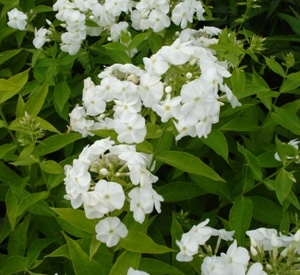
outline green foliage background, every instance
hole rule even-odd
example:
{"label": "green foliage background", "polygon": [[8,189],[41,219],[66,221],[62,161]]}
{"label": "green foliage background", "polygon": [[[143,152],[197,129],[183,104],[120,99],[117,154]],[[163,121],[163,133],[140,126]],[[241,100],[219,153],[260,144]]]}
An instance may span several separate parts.
{"label": "green foliage background", "polygon": [[[80,134],[67,131],[69,111],[80,101],[84,79],[89,76],[97,83],[96,77],[104,65],[129,62],[140,64],[143,57],[156,52],[162,45],[171,43],[171,35],[168,31],[158,34],[150,31],[140,34],[133,32],[130,48],[138,47],[139,53],[133,59],[119,53],[124,50],[117,42],[109,43],[105,38],[87,40],[78,54],[71,56],[59,50],[59,43],[51,43],[39,51],[32,46],[33,32],[19,31],[7,27],[7,11],[15,7],[21,7],[24,12],[32,10],[37,14],[33,21],[37,27],[41,27],[46,17],[58,26],[52,7],[52,0],[0,0],[0,203],[1,207],[0,236],[0,274],[125,274],[130,266],[154,274],[200,274],[200,258],[190,263],[180,263],[174,259],[178,250],[175,241],[181,238],[182,233],[206,218],[210,218],[210,226],[236,231],[235,236],[240,246],[246,244],[245,231],[263,226],[274,228],[286,233],[300,228],[298,216],[300,187],[299,163],[290,160],[287,156],[298,156],[299,152],[284,143],[300,136],[300,61],[300,1],[294,0],[250,1],[205,1],[207,21],[194,23],[196,28],[208,25],[225,29],[218,44],[212,46],[218,53],[219,59],[227,59],[235,65],[228,84],[243,105],[233,109],[229,106],[222,107],[220,122],[216,124],[207,139],[185,138],[176,143],[171,129],[154,123],[149,123],[147,140],[138,146],[141,151],[154,154],[157,164],[156,174],[160,177],[155,189],[164,197],[161,215],[149,217],[143,225],[135,223],[130,212],[125,216],[123,221],[129,229],[129,234],[116,248],[110,249],[95,239],[94,227],[97,221],[85,219],[83,210],[73,210],[64,198],[63,167],[77,157],[85,145],[98,138],[104,137],[105,133],[98,133],[96,137],[83,139]],[[235,39],[242,40],[243,47],[235,45]],[[283,162],[276,161],[274,157],[276,151]]]}

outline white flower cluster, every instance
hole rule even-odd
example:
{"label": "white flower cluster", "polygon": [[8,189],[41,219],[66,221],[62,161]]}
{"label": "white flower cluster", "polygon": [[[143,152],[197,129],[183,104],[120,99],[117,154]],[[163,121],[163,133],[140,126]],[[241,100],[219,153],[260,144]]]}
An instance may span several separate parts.
{"label": "white flower cluster", "polygon": [[[82,100],[83,106],[77,105],[70,114],[70,125],[73,130],[81,133],[83,137],[93,135],[92,130],[112,129],[118,134],[118,141],[128,143],[140,143],[146,138],[146,122],[143,114],[146,109],[150,109],[158,115],[163,123],[173,120],[177,133],[176,140],[188,135],[194,137],[207,137],[211,130],[213,124],[219,121],[220,107],[225,99],[231,103],[232,107],[240,106],[239,102],[230,89],[224,82],[224,78],[230,77],[227,61],[218,61],[213,51],[206,47],[218,41],[214,36],[219,34],[221,30],[211,27],[207,27],[197,31],[185,28],[171,46],[163,46],[155,55],[143,58],[145,70],[143,70],[131,64],[115,64],[107,68],[98,75],[101,80],[100,85],[95,85],[90,78],[85,80]],[[219,95],[219,91],[224,94]]]}
{"label": "white flower cluster", "polygon": [[[170,26],[171,22],[184,28],[186,27],[188,22],[192,23],[195,15],[198,20],[204,20],[203,14],[204,10],[201,2],[196,0],[186,0],[178,2],[172,9],[171,0],[143,0],[139,1],[127,0],[107,0],[103,1],[93,0],[57,0],[53,6],[53,10],[57,11],[56,18],[62,22],[61,26],[67,30],[61,34],[61,50],[72,55],[77,53],[81,47],[82,42],[89,36],[98,36],[103,32],[109,32],[113,41],[117,41],[124,30],[130,37],[130,33],[126,30],[128,26],[128,22],[122,21],[124,16],[130,17],[132,27],[136,30],[143,30],[151,29],[155,32],[159,32]],[[27,15],[14,8],[12,11],[8,12],[9,20],[8,25],[13,28],[24,30],[26,26]],[[49,39],[45,36],[50,33],[44,28],[39,29],[35,29],[35,41],[34,46],[39,49]]]}
{"label": "white flower cluster", "polygon": [[[185,262],[192,261],[194,255],[198,255],[204,258],[201,269],[203,275],[264,275],[268,274],[263,270],[271,270],[275,271],[278,266],[282,265],[287,267],[287,263],[289,263],[289,269],[295,263],[299,264],[300,246],[300,230],[297,231],[296,234],[287,236],[278,233],[276,229],[259,228],[255,230],[250,230],[246,232],[250,239],[251,244],[249,251],[243,247],[238,247],[236,240],[233,239],[234,231],[217,230],[207,225],[210,219],[206,219],[205,221],[193,226],[189,231],[183,234],[181,240],[176,242],[180,250],[176,256],[176,260]],[[216,256],[221,240],[229,241],[233,241],[226,253],[222,252],[220,256]],[[213,254],[212,249],[206,242],[213,236],[218,236],[216,248]],[[203,247],[207,252],[205,253]]]}
{"label": "white flower cluster", "polygon": [[144,221],[146,214],[150,214],[155,208],[157,212],[161,212],[160,203],[164,199],[152,188],[152,184],[159,179],[150,172],[155,167],[152,163],[152,156],[147,154],[137,152],[134,145],[116,145],[108,137],[107,139],[97,140],[94,144],[86,146],[77,159],[74,159],[72,165],[65,165],[65,178],[64,180],[66,192],[65,199],[70,200],[72,207],[76,209],[83,205],[86,217],[90,219],[101,219],[96,227],[96,238],[110,247],[116,245],[121,237],[127,236],[127,228],[118,217],[113,217],[113,211],[122,209],[127,198],[130,204],[130,209],[133,213],[134,219],[140,223]]}

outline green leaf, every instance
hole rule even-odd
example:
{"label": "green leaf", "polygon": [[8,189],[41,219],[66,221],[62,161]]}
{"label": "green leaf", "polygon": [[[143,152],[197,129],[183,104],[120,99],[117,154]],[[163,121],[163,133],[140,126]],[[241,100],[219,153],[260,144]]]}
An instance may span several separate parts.
{"label": "green leaf", "polygon": [[16,215],[19,216],[23,214],[29,207],[42,200],[46,199],[49,195],[48,191],[44,191],[42,192],[38,192],[30,194],[30,193],[26,196],[20,200],[19,204],[16,210]]}
{"label": "green leaf", "polygon": [[34,116],[38,115],[38,114],[42,108],[43,105],[45,100],[48,93],[48,88],[49,86],[47,82],[45,82],[38,90],[38,91],[29,98],[25,105],[25,111],[29,114]]}
{"label": "green leaf", "polygon": [[260,164],[256,157],[249,151],[243,147],[239,144],[238,145],[238,151],[243,154],[247,162],[247,164],[251,169],[256,180],[261,180],[262,178],[262,172],[260,166]]}
{"label": "green leaf", "polygon": [[70,256],[69,248],[67,244],[65,245],[63,245],[59,247],[47,255],[46,254],[45,258],[48,257],[64,257],[68,259],[72,258]]}
{"label": "green leaf", "polygon": [[20,73],[14,76],[7,80],[5,79],[0,79],[0,104],[4,102],[12,97],[18,93],[23,87],[26,83],[28,79],[28,76],[29,70],[27,70],[25,71]]}
{"label": "green leaf", "polygon": [[224,135],[221,131],[216,130],[212,130],[208,136],[207,138],[201,138],[201,141],[208,146],[213,149],[216,153],[222,157],[227,161],[228,161],[228,146],[227,141]]}
{"label": "green leaf", "polygon": [[277,123],[283,127],[287,129],[293,133],[297,135],[300,135],[300,118],[295,114],[288,111],[283,108],[279,108],[274,106],[275,112],[272,112],[271,115],[272,119]]}
{"label": "green leaf", "polygon": [[12,189],[13,188],[9,188],[9,190],[7,191],[5,200],[6,204],[6,211],[12,230],[14,230],[16,224],[16,220],[17,214],[16,215],[18,205],[18,201],[17,197],[13,194]]}
{"label": "green leaf", "polygon": [[67,244],[69,248],[70,256],[74,269],[76,275],[81,275],[85,274],[94,275],[101,275],[101,274],[105,275],[101,266],[101,265],[94,260],[89,257],[82,249],[80,245],[74,240],[70,238],[65,234],[64,234]]}
{"label": "green leaf", "polygon": [[214,180],[220,181],[224,181],[213,169],[204,163],[198,158],[188,153],[179,151],[162,151],[164,152],[159,152],[156,157],[156,159],[174,167],[185,172],[198,175],[204,176]]}
{"label": "green leaf", "polygon": [[238,117],[231,120],[227,123],[219,128],[219,130],[224,131],[246,132],[254,132],[260,130],[260,128],[254,120],[250,120],[249,118],[245,117]]}
{"label": "green leaf", "polygon": [[64,173],[64,171],[62,167],[56,162],[52,160],[46,160],[39,163],[41,169],[47,173],[54,174],[60,174]]}
{"label": "green leaf", "polygon": [[280,225],[283,216],[282,213],[282,208],[277,204],[270,200],[266,198],[257,196],[250,197],[251,201],[252,199],[253,207],[253,218],[267,225]]}
{"label": "green leaf", "polygon": [[29,216],[26,216],[24,220],[16,227],[14,231],[10,234],[8,242],[7,249],[9,255],[17,255],[24,256],[27,245],[27,240],[28,228],[30,220]]}
{"label": "green leaf", "polygon": [[21,49],[13,49],[15,50],[10,50],[4,51],[0,53],[0,65],[4,63],[4,62],[8,60],[22,51]]}
{"label": "green leaf", "polygon": [[51,208],[55,213],[59,215],[62,219],[68,222],[76,228],[91,234],[94,234],[95,230],[95,227],[98,221],[96,220],[91,220],[86,218],[85,213],[83,210],[77,210],[69,208]]}
{"label": "green leaf", "polygon": [[139,253],[159,254],[166,253],[174,251],[173,250],[165,246],[157,244],[148,236],[147,235],[137,231],[129,231],[127,236],[124,238],[120,240],[120,245],[127,250],[132,252]]}
{"label": "green leaf", "polygon": [[264,57],[267,64],[270,69],[277,74],[278,74],[283,77],[287,76],[286,75],[286,74],[282,67],[278,62],[273,59],[265,57]]}
{"label": "green leaf", "polygon": [[162,43],[161,39],[158,34],[157,34],[153,32],[152,32],[148,39],[149,43],[152,53],[153,54],[154,54],[162,47]]}
{"label": "green leaf", "polygon": [[242,69],[238,68],[235,68],[232,73],[232,75],[230,78],[230,79],[232,86],[232,90],[234,94],[238,99],[243,97],[245,85],[246,83],[245,73]]}
{"label": "green leaf", "polygon": [[229,216],[229,221],[233,230],[235,230],[235,234],[234,235],[239,245],[244,246],[245,232],[249,229],[252,217],[252,203],[251,199],[248,198],[243,196],[239,196],[235,201],[232,208],[231,208]]}
{"label": "green leaf", "polygon": [[292,175],[284,169],[281,169],[279,173],[277,174],[276,179],[276,194],[278,199],[281,204],[283,204],[283,201],[287,199],[290,193],[294,182],[293,183]]}
{"label": "green leaf", "polygon": [[295,17],[293,17],[287,14],[279,13],[277,14],[282,18],[289,24],[292,29],[296,34],[300,35],[300,20]]}
{"label": "green leaf", "polygon": [[110,275],[117,275],[115,274],[122,275],[126,275],[128,271],[129,268],[131,267],[135,269],[139,269],[138,268],[141,256],[141,254],[128,251],[124,251],[118,258],[114,265],[113,266],[109,274]]}
{"label": "green leaf", "polygon": [[116,62],[122,64],[131,63],[131,59],[128,54],[128,50],[126,46],[119,42],[111,42],[111,43],[104,45],[104,47],[109,56]]}
{"label": "green leaf", "polygon": [[57,134],[49,137],[43,140],[36,148],[36,152],[38,156],[42,156],[57,151],[62,148],[63,148],[67,145],[76,141],[77,140],[82,138],[82,136],[78,133],[69,133],[67,134]]}
{"label": "green leaf", "polygon": [[163,196],[164,200],[164,202],[174,202],[193,198],[200,195],[204,195],[206,192],[203,191],[197,184],[188,182],[171,182],[173,183],[166,184],[161,187],[157,190],[158,193]]}
{"label": "green leaf", "polygon": [[139,45],[149,37],[150,33],[146,32],[147,33],[140,33],[135,36],[134,36],[129,45],[129,49],[131,50],[138,47]]}
{"label": "green leaf", "polygon": [[230,200],[230,196],[231,197],[229,189],[227,185],[224,181],[215,181],[205,177],[193,174],[194,175],[190,175],[191,179],[201,188],[205,191],[210,194],[214,194],[219,196],[227,200]]}
{"label": "green leaf", "polygon": [[43,238],[41,239],[36,239],[30,246],[27,253],[27,266],[30,268],[39,257],[41,253],[42,250],[58,239],[56,238]]}
{"label": "green leaf", "polygon": [[294,81],[295,80],[285,79],[280,87],[280,93],[284,93],[292,91],[296,89],[300,86],[300,82]]}
{"label": "green leaf", "polygon": [[144,271],[150,274],[159,274],[178,275],[185,275],[185,274],[175,267],[172,266],[162,261],[160,261],[156,259],[146,258],[142,258],[140,262],[139,269],[140,270]]}
{"label": "green leaf", "polygon": [[71,88],[70,90],[68,83],[65,81],[64,81],[57,83],[54,89],[54,99],[60,111],[62,111],[64,106],[68,100],[70,96],[71,92]]}
{"label": "green leaf", "polygon": [[27,259],[24,257],[16,255],[13,255],[7,259],[5,263],[2,267],[0,271],[1,274],[10,275],[14,275],[18,273],[19,272],[24,272],[26,269],[27,263]]}

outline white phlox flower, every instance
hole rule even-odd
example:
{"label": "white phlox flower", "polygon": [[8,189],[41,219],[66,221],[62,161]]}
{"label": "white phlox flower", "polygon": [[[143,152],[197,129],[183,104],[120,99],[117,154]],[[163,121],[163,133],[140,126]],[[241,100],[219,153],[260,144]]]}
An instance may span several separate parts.
{"label": "white phlox flower", "polygon": [[237,243],[235,239],[232,244],[229,247],[226,253],[221,253],[221,257],[224,261],[226,263],[226,267],[225,269],[226,274],[239,275],[241,275],[245,274],[247,267],[250,258],[248,250],[243,247],[239,247],[238,248]]}
{"label": "white phlox flower", "polygon": [[130,34],[127,29],[128,27],[128,23],[125,21],[121,21],[121,22],[114,24],[110,27],[110,36],[113,42],[114,41],[118,41],[120,39],[121,35],[122,32],[127,33],[129,36]]}
{"label": "white phlox flower", "polygon": [[184,233],[180,241],[176,240],[176,243],[180,250],[180,251],[176,256],[176,260],[183,262],[188,262],[192,260],[194,255],[198,253],[199,246],[197,240],[194,236],[193,234],[188,233]]}
{"label": "white phlox flower", "polygon": [[[245,231],[247,232],[246,233],[250,238],[252,246],[256,247],[257,246],[262,249],[266,251],[271,250],[273,246],[271,241],[272,237],[272,236],[277,238],[277,234],[278,234],[276,229],[261,228],[257,228],[259,229]],[[279,238],[278,240],[278,247],[280,247],[281,246],[281,242]]]}
{"label": "white phlox flower", "polygon": [[264,270],[263,272],[263,267],[261,263],[257,262],[257,263],[252,264],[248,270],[246,274],[247,275],[267,275],[267,274]]}
{"label": "white phlox flower", "polygon": [[206,220],[197,225],[195,225],[189,230],[188,234],[189,234],[194,237],[197,241],[198,245],[202,245],[206,243],[208,239],[212,236],[213,231],[211,227],[207,226],[205,226],[209,223],[209,219],[206,219]]}
{"label": "white phlox flower", "polygon": [[68,165],[65,166],[65,176],[64,183],[66,187],[66,190],[67,194],[64,199],[70,200],[73,207],[73,208],[77,208],[81,206],[83,200],[79,197],[82,193],[87,192],[90,187],[91,180],[91,176],[89,172],[88,173],[88,168],[84,163],[79,160],[74,159],[73,162],[72,166]]}
{"label": "white phlox flower", "polygon": [[134,114],[131,120],[127,122],[124,122],[119,119],[115,119],[114,122],[114,129],[118,135],[117,139],[118,139],[119,142],[124,143],[132,144],[133,143],[140,143],[145,140],[146,133],[145,120],[142,116],[138,114]]}
{"label": "white phlox flower", "polygon": [[16,8],[14,8],[7,13],[8,17],[8,20],[7,25],[12,28],[20,30],[25,30],[27,24],[27,20],[28,18],[26,14]]}
{"label": "white phlox flower", "polygon": [[60,46],[61,50],[65,52],[67,52],[71,55],[75,55],[79,50],[81,46],[82,40],[76,36],[74,36],[74,34],[70,32],[66,32],[61,35],[62,44],[61,42]]}
{"label": "white phlox flower", "polygon": [[50,41],[49,40],[46,35],[49,34],[49,31],[43,27],[38,30],[35,27],[35,38],[33,40],[33,44],[35,47],[35,48],[39,49],[44,45],[46,41]]}
{"label": "white phlox flower", "polygon": [[128,233],[128,231],[125,225],[121,222],[119,218],[115,217],[108,217],[99,221],[95,228],[96,230],[96,239],[104,243],[109,247],[112,247],[118,244],[119,240],[126,237]]}
{"label": "white phlox flower", "polygon": [[129,192],[128,195],[131,200],[130,203],[130,209],[133,213],[134,214],[134,218],[137,222],[142,223],[145,219],[145,215],[153,212],[155,206],[156,212],[161,213],[160,202],[163,201],[163,197],[158,194],[152,187],[153,186],[146,186],[144,187],[136,187]]}
{"label": "white phlox flower", "polygon": [[209,256],[205,257],[201,266],[202,275],[235,275],[233,274],[226,273],[226,264],[222,258],[218,256],[214,255],[213,256]]}
{"label": "white phlox flower", "polygon": [[182,116],[181,109],[181,104],[180,106],[181,101],[181,97],[178,96],[176,97],[171,98],[171,94],[167,94],[165,99],[158,104],[154,104],[152,107],[152,110],[156,112],[161,118],[162,123],[163,122],[167,122],[169,119],[173,118],[178,119]]}
{"label": "white phlox flower", "polygon": [[145,73],[141,76],[139,86],[138,85],[139,90],[139,95],[142,101],[144,106],[150,108],[161,100],[164,93],[163,90],[163,85],[161,81],[160,82],[160,77],[150,75],[149,73]]}

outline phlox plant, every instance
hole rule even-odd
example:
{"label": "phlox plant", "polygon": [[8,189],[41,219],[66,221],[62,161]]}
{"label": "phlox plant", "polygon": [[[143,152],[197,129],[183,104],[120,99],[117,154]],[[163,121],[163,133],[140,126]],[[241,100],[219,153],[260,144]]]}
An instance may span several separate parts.
{"label": "phlox plant", "polygon": [[300,74],[299,70],[300,14],[298,1],[248,0],[244,2],[233,1],[165,0],[37,0],[23,1],[0,0],[0,142],[0,249],[0,274],[71,274],[136,275],[155,274],[182,275],[186,274],[231,275],[299,274],[300,270],[299,169],[300,158],[299,147],[300,123],[299,114]]}

